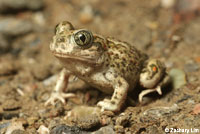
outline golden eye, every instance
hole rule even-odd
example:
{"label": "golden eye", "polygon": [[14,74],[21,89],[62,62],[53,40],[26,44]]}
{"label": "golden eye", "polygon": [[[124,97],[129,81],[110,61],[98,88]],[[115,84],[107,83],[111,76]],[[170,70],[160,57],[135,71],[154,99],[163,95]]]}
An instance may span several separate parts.
{"label": "golden eye", "polygon": [[77,45],[78,45],[84,48],[89,48],[91,45],[93,40],[93,36],[91,32],[85,30],[81,30],[83,31],[80,31],[76,33],[75,32],[74,39],[75,41]]}

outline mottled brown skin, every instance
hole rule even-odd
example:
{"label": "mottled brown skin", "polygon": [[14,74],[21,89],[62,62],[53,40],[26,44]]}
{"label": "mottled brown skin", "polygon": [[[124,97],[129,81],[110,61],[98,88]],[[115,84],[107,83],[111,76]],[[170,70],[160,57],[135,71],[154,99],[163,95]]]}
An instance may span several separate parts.
{"label": "mottled brown skin", "polygon": [[[54,55],[54,56],[58,58],[64,68],[60,75],[59,79],[53,92],[51,97],[46,104],[51,103],[53,104],[56,99],[58,99],[65,103],[64,98],[72,97],[75,95],[67,93],[60,92],[67,88],[68,79],[70,75],[74,75],[91,85],[104,92],[112,95],[111,99],[105,99],[97,104],[99,106],[104,110],[119,111],[127,96],[128,91],[132,89],[136,86],[140,79],[140,74],[145,80],[149,73],[142,72],[145,74],[143,75],[141,74],[147,61],[148,56],[127,43],[111,38],[105,38],[100,35],[94,34],[89,31],[90,30],[82,29],[75,30],[70,22],[66,21],[59,23],[56,27],[55,35],[51,44],[50,45],[50,49]],[[161,75],[160,74],[155,77],[160,79]],[[152,81],[156,86],[155,80]],[[144,87],[148,89],[148,86]]]}
{"label": "mottled brown skin", "polygon": [[[140,73],[143,66],[144,61],[147,59],[147,55],[138,50],[133,46],[130,45],[130,44],[116,40],[111,38],[107,38],[107,48],[108,48],[106,52],[108,55],[108,59],[107,66],[108,68],[112,68],[115,72],[115,78],[119,77],[123,77],[129,84],[129,89],[133,89],[136,85],[138,82]],[[120,82],[119,83],[120,85]]]}

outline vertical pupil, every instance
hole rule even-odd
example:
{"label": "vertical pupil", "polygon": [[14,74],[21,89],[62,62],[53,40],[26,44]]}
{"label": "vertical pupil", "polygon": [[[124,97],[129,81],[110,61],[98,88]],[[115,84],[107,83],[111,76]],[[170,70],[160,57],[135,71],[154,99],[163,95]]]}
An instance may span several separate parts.
{"label": "vertical pupil", "polygon": [[79,37],[82,42],[85,43],[86,38],[85,35],[81,34],[80,35]]}
{"label": "vertical pupil", "polygon": [[59,24],[58,23],[55,27],[54,32],[56,35],[57,29]]}

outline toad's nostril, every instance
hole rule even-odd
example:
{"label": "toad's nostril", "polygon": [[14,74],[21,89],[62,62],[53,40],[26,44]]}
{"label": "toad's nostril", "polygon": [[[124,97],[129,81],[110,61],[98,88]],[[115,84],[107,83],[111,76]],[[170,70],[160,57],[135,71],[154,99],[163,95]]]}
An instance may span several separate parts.
{"label": "toad's nostril", "polygon": [[65,42],[65,38],[61,37],[59,37],[58,39],[57,37],[57,42],[60,43],[61,43]]}
{"label": "toad's nostril", "polygon": [[63,49],[65,49],[65,45],[63,44],[62,44],[59,46]]}

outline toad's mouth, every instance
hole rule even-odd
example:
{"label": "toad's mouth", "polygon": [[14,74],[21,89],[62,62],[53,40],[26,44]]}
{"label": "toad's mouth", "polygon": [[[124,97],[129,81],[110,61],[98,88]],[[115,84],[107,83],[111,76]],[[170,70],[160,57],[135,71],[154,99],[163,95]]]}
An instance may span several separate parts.
{"label": "toad's mouth", "polygon": [[60,59],[64,60],[63,59],[67,60],[71,60],[83,62],[91,64],[97,64],[98,62],[99,56],[97,57],[93,57],[92,59],[91,55],[89,58],[89,55],[79,55],[69,54],[56,52],[54,51],[53,53],[56,58]]}

